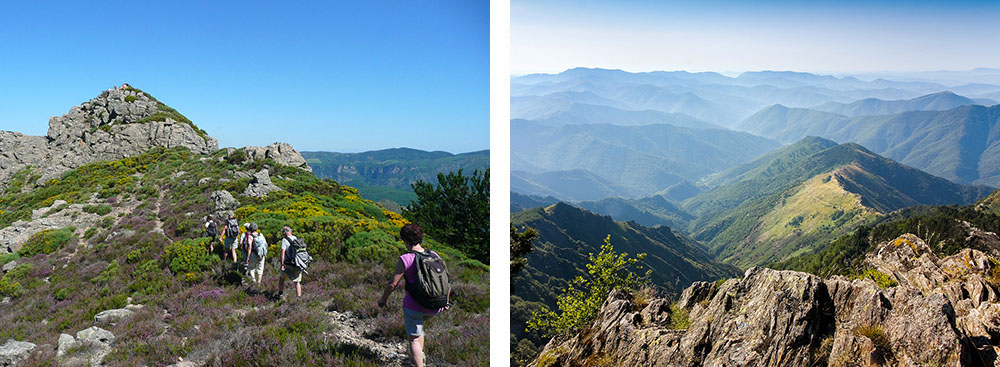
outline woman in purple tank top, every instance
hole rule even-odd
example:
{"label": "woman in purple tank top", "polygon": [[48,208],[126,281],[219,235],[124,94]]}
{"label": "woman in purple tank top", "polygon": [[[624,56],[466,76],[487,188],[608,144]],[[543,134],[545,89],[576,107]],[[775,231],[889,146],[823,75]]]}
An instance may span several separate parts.
{"label": "woman in purple tank top", "polygon": [[[423,237],[422,229],[415,224],[408,224],[402,227],[400,234],[409,252],[400,256],[393,274],[383,293],[382,297],[378,302],[378,307],[385,307],[388,298],[394,290],[403,286],[402,280],[409,284],[415,282],[417,277],[417,269],[415,265],[416,257],[413,251],[424,253],[428,252],[437,256],[433,251],[425,250],[421,245]],[[449,308],[430,309],[422,306],[406,291],[403,302],[403,315],[404,323],[410,342],[410,354],[413,364],[418,367],[424,367],[423,354],[424,336],[423,327],[424,321],[440,312]]]}

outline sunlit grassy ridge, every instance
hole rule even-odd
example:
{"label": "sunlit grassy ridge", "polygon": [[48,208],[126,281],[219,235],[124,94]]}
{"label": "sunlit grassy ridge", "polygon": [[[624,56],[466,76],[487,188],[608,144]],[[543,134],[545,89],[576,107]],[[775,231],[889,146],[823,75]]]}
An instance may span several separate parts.
{"label": "sunlit grassy ridge", "polygon": [[[50,206],[55,200],[111,207],[95,227],[64,230],[72,237],[54,249],[5,257],[4,261],[17,261],[19,270],[7,280],[21,288],[0,314],[0,341],[10,338],[54,346],[60,333],[73,334],[94,324],[95,313],[125,306],[128,301],[146,306],[134,316],[134,321],[102,326],[119,337],[105,363],[115,366],[164,365],[207,356],[210,365],[238,365],[251,360],[263,365],[376,365],[379,361],[369,352],[340,344],[326,312],[348,312],[377,326],[370,338],[388,342],[403,342],[400,294],[393,297],[387,310],[374,306],[398,256],[405,250],[397,235],[404,218],[358,196],[357,190],[330,180],[321,180],[301,169],[276,165],[270,161],[243,161],[239,154],[229,156],[224,149],[208,157],[184,150],[156,148],[142,155],[117,161],[88,164],[27,192],[20,192],[34,172],[26,171],[0,197],[0,227],[31,217],[31,210]],[[488,355],[488,267],[428,237],[425,244],[445,257],[453,277],[454,297],[458,307],[436,318],[427,328],[429,359],[459,365],[485,365]],[[236,212],[240,222],[258,222],[270,246],[263,293],[242,288],[240,275],[215,255],[207,256],[201,218],[214,209],[209,195],[215,190],[228,190],[242,203]],[[317,260],[303,279],[304,299],[278,303],[269,298],[277,287],[276,257],[280,252],[280,228],[288,224],[308,243],[310,252]],[[261,200],[240,195],[251,180],[233,175],[235,171],[253,172],[269,167],[273,182],[282,189]],[[36,351],[29,364],[50,360],[55,356]]]}

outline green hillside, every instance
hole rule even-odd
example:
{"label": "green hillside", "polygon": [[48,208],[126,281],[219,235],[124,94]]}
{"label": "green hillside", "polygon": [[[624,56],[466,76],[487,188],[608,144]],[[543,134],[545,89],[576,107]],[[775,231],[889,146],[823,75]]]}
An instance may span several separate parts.
{"label": "green hillside", "polygon": [[314,174],[321,178],[329,178],[357,188],[364,198],[375,201],[387,199],[404,206],[416,198],[409,185],[417,181],[436,182],[437,173],[447,173],[461,169],[469,173],[475,170],[482,171],[489,167],[489,150],[457,154],[439,151],[432,152],[406,148],[396,148],[359,153],[315,152],[300,152],[313,169]]}
{"label": "green hillside", "polygon": [[[136,303],[144,306],[123,323],[95,323],[118,336],[103,364],[111,366],[170,365],[181,359],[213,365],[322,365],[371,366],[383,364],[377,352],[337,335],[346,325],[334,320],[334,315],[347,315],[372,328],[358,337],[392,344],[406,341],[399,318],[401,295],[392,296],[388,309],[374,307],[397,256],[406,251],[397,234],[405,219],[360,197],[356,189],[331,180],[324,180],[298,168],[277,165],[269,160],[246,161],[240,149],[228,155],[224,149],[205,157],[180,148],[155,148],[144,154],[122,160],[87,164],[35,188],[32,169],[22,171],[0,196],[0,229],[15,221],[31,219],[33,210],[51,207],[44,217],[85,204],[82,211],[102,216],[95,225],[45,231],[33,237],[18,253],[1,256],[0,262],[17,264],[0,279],[0,297],[10,297],[10,304],[0,305],[0,340],[12,339],[56,346],[61,333],[72,334],[95,324],[94,314]],[[459,365],[488,365],[488,267],[445,245],[428,238],[426,244],[446,258],[452,276],[457,308],[428,327],[427,352],[434,364]],[[215,210],[210,194],[217,190],[228,190],[241,203],[235,211],[240,222],[257,222],[270,245],[263,286],[241,287],[242,277],[232,264],[208,253],[201,217]],[[305,240],[316,260],[303,280],[303,298],[276,299],[275,255],[280,253],[279,229],[286,224]],[[273,183],[282,189],[259,199],[241,194],[252,179],[235,172],[255,172],[268,169]],[[39,365],[50,365],[56,356],[51,348],[30,358]],[[65,200],[67,204],[56,206],[54,200]]]}
{"label": "green hillside", "polygon": [[880,214],[915,205],[969,204],[989,193],[990,188],[955,184],[877,155],[856,144],[844,144],[822,149],[831,144],[812,137],[753,163],[753,168],[744,167],[734,172],[740,179],[734,183],[717,187],[685,202],[685,208],[699,216],[689,227],[695,239],[706,242],[716,259],[742,266],[761,265],[808,251],[814,246],[821,248],[831,240],[847,233],[856,226],[872,221]]}
{"label": "green hillside", "polygon": [[899,162],[956,182],[1000,186],[1000,126],[1000,106],[987,107],[976,105],[967,105],[944,111],[917,111],[881,116],[866,116],[851,118],[812,110],[777,107],[763,111],[741,122],[740,129],[785,142],[793,141],[806,136],[819,136],[841,142],[855,142],[875,152]]}

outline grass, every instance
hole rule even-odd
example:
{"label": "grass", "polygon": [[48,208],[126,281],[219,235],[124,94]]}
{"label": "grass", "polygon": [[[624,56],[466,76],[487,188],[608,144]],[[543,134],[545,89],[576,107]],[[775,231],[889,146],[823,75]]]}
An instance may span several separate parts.
{"label": "grass", "polygon": [[893,360],[893,354],[891,346],[891,342],[888,336],[880,326],[876,325],[864,325],[862,326],[858,326],[853,329],[853,333],[857,336],[862,336],[868,338],[874,345],[876,350],[882,355],[885,360]]}
{"label": "grass", "polygon": [[680,307],[675,303],[670,306],[670,321],[666,327],[670,329],[681,330],[685,330],[689,328],[691,323],[689,318],[688,311]]}

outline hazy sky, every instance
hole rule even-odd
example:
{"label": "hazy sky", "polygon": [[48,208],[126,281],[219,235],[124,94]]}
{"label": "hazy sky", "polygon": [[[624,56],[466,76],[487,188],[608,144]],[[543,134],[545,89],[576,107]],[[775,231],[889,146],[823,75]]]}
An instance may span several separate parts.
{"label": "hazy sky", "polygon": [[265,145],[277,141],[289,142],[299,149],[350,152],[397,147],[464,152],[489,148],[489,1],[297,1],[275,2],[237,1],[45,1],[7,1],[0,3],[0,129],[44,136],[50,116],[63,115],[72,107],[97,96],[102,90],[127,82],[180,111],[220,141],[221,146]]}
{"label": "hazy sky", "polygon": [[833,73],[899,71],[967,70],[979,67],[1000,67],[1000,1],[743,1],[700,0],[696,1],[534,1],[512,0],[511,5],[511,71],[516,75],[537,72],[556,72],[579,66],[623,69],[629,71],[675,70],[737,72],[752,70],[786,70]]}

